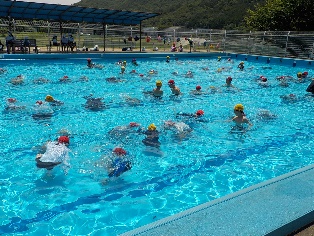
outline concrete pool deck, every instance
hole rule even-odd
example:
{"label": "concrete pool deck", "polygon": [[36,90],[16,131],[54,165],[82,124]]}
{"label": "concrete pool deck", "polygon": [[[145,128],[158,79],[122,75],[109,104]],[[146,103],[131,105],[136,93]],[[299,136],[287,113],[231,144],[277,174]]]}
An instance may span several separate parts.
{"label": "concrete pool deck", "polygon": [[256,236],[261,235],[287,235],[313,222],[314,216],[314,164],[286,174],[242,190],[219,199],[206,203],[171,216],[122,234],[121,236],[142,235],[156,236],[167,235],[209,235],[213,236],[234,235],[252,235]]}

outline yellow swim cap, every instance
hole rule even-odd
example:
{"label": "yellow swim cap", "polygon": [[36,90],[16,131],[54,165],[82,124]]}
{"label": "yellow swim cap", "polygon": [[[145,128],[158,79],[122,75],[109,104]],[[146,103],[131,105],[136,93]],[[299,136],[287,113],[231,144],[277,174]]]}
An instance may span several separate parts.
{"label": "yellow swim cap", "polygon": [[244,110],[244,106],[241,104],[237,104],[234,106],[234,110],[244,111],[242,110]]}
{"label": "yellow swim cap", "polygon": [[51,102],[55,100],[54,99],[51,95],[47,95],[45,99],[47,102]]}
{"label": "yellow swim cap", "polygon": [[241,60],[240,64],[244,64],[243,60],[242,62]]}
{"label": "yellow swim cap", "polygon": [[302,77],[302,73],[300,72],[298,72],[297,75],[298,78],[301,78]]}
{"label": "yellow swim cap", "polygon": [[156,86],[162,86],[162,81],[161,80],[157,80],[156,82]]}
{"label": "yellow swim cap", "polygon": [[171,57],[169,56],[165,57],[168,59]]}
{"label": "yellow swim cap", "polygon": [[153,123],[148,126],[148,130],[152,131],[156,130],[156,127],[154,123]]}
{"label": "yellow swim cap", "polygon": [[125,70],[125,67],[123,66],[121,66],[121,70]]}

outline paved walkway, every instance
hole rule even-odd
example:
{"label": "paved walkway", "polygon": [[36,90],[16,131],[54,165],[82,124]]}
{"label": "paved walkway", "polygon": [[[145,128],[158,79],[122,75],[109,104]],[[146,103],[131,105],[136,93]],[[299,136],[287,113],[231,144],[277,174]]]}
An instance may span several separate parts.
{"label": "paved walkway", "polygon": [[314,218],[314,165],[306,167],[262,183],[240,191],[222,198],[201,205],[172,216],[168,217],[147,225],[122,234],[122,236],[139,235],[159,236],[164,235],[209,235],[213,236],[248,235],[286,235],[312,222]]}

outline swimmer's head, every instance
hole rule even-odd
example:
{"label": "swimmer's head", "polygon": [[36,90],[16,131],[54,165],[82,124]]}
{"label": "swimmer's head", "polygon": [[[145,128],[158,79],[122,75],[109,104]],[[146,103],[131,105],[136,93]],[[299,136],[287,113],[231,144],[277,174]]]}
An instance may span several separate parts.
{"label": "swimmer's head", "polygon": [[302,73],[300,72],[298,72],[297,75],[298,78],[301,78],[302,77]]}
{"label": "swimmer's head", "polygon": [[196,88],[197,91],[201,90],[201,86],[199,85],[197,85]]}
{"label": "swimmer's head", "polygon": [[231,61],[231,58],[228,58],[228,61]]}
{"label": "swimmer's head", "polygon": [[306,71],[302,73],[302,77],[307,77],[308,76],[308,72]]}
{"label": "swimmer's head", "polygon": [[198,110],[197,112],[196,110],[196,115],[199,116],[203,116],[204,115],[204,111],[202,110]]}
{"label": "swimmer's head", "polygon": [[148,130],[153,131],[157,130],[156,129],[156,127],[154,123],[153,123],[148,126]]}
{"label": "swimmer's head", "polygon": [[238,111],[242,111],[243,113],[244,107],[242,104],[237,104],[234,106],[234,110]]}
{"label": "swimmer's head", "polygon": [[156,82],[156,86],[159,87],[163,86],[162,85],[162,81],[161,80],[157,80]]}
{"label": "swimmer's head", "polygon": [[266,77],[262,77],[261,80],[263,82],[267,82],[267,78]]}
{"label": "swimmer's head", "polygon": [[9,98],[6,100],[10,103],[15,103],[16,101],[16,99],[14,98]]}
{"label": "swimmer's head", "polygon": [[115,149],[114,147],[113,153],[117,155],[126,155],[127,152],[122,148],[118,147],[116,147]]}
{"label": "swimmer's head", "polygon": [[62,144],[69,144],[69,137],[67,136],[61,136],[58,138],[58,142]]}
{"label": "swimmer's head", "polygon": [[133,57],[132,62],[136,62],[136,59],[134,58]]}
{"label": "swimmer's head", "polygon": [[86,60],[89,62],[92,60],[89,58]]}
{"label": "swimmer's head", "polygon": [[238,64],[243,65],[245,63],[242,61]]}
{"label": "swimmer's head", "polygon": [[168,59],[170,59],[170,56],[165,57]]}
{"label": "swimmer's head", "polygon": [[44,103],[40,100],[39,100],[35,102],[37,103],[35,104],[41,105]]}
{"label": "swimmer's head", "polygon": [[168,85],[175,85],[175,81],[173,80],[169,80],[168,83]]}
{"label": "swimmer's head", "polygon": [[231,78],[230,76],[226,78],[226,82],[229,81],[231,82],[232,80],[232,76]]}
{"label": "swimmer's head", "polygon": [[45,99],[45,101],[50,102],[54,101],[54,99],[51,95],[47,95]]}
{"label": "swimmer's head", "polygon": [[135,71],[134,69],[130,72],[135,73],[136,73],[136,69]]}
{"label": "swimmer's head", "polygon": [[136,127],[140,126],[140,124],[135,122],[130,122],[129,125],[131,127]]}

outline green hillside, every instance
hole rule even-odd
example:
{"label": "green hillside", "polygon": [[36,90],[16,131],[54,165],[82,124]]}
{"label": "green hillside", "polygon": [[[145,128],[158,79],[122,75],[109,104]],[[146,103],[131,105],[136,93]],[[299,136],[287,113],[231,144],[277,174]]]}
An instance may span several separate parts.
{"label": "green hillside", "polygon": [[136,0],[122,0],[118,1],[114,0],[81,0],[78,4],[74,4],[79,6],[131,11],[161,13],[161,15],[143,22],[143,26],[152,26],[159,27],[160,29],[173,26],[184,26],[188,28],[202,28],[225,29],[235,29],[241,27],[244,18],[248,9],[252,9],[258,3],[265,3],[266,0],[187,0],[171,0],[173,1],[165,0],[152,1]]}

